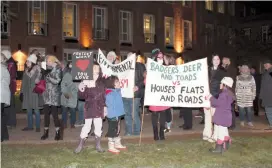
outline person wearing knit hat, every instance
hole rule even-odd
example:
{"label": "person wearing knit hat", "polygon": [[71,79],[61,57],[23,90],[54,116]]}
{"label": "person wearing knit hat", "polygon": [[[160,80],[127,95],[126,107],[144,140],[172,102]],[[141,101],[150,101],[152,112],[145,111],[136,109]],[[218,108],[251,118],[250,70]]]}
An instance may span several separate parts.
{"label": "person wearing knit hat", "polygon": [[46,87],[46,88],[43,94],[44,102],[44,116],[45,120],[44,125],[44,133],[41,138],[41,140],[45,140],[47,139],[49,134],[50,114],[52,114],[54,121],[56,132],[55,136],[55,140],[61,140],[61,132],[60,128],[61,124],[58,115],[58,107],[62,104],[60,103],[61,91],[60,85],[61,79],[61,68],[59,60],[54,56],[53,55],[49,55],[48,57],[47,55],[46,62],[47,66],[50,71],[49,73],[45,75]]}
{"label": "person wearing knit hat", "polygon": [[213,97],[215,96],[210,95],[205,98],[209,99],[212,107],[216,108],[212,120],[214,124],[214,134],[214,138],[216,141],[216,147],[210,149],[210,152],[215,153],[221,153],[225,150],[223,149],[228,149],[230,146],[231,139],[228,131],[228,127],[231,126],[232,122],[232,115],[231,106],[235,99],[235,97],[231,89],[233,85],[233,79],[229,77],[224,77],[221,81],[220,88],[221,92],[219,94],[218,98]]}
{"label": "person wearing knit hat", "polygon": [[7,60],[11,58],[11,54],[9,51],[5,50],[1,51],[1,91],[0,89],[1,95],[1,142],[9,139],[8,129],[7,128],[7,124],[8,116],[6,110],[5,112],[5,107],[9,106],[10,104],[11,99],[10,85],[10,74],[7,67],[6,62]]}
{"label": "person wearing knit hat", "polygon": [[269,128],[266,130],[272,130],[272,88],[271,90],[272,82],[272,61],[271,59],[267,59],[262,63],[264,63],[264,67],[265,71],[262,75],[261,85],[260,96],[259,96],[262,101],[262,104],[265,109],[266,114],[269,124]]}
{"label": "person wearing knit hat", "polygon": [[25,69],[23,76],[22,83],[20,91],[20,98],[22,102],[22,109],[25,109],[27,112],[27,126],[21,130],[24,131],[32,131],[33,129],[33,110],[35,113],[35,122],[36,132],[40,132],[40,111],[42,108],[41,102],[41,98],[42,96],[37,93],[33,92],[34,89],[36,85],[40,82],[41,78],[41,71],[40,66],[37,65],[37,57],[35,54],[31,54],[26,60]]}

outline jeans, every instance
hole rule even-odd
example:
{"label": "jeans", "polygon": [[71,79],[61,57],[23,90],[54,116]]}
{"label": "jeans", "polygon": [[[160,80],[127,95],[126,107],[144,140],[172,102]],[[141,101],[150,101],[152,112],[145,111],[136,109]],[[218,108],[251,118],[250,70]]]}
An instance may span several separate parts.
{"label": "jeans", "polygon": [[265,107],[265,110],[266,114],[270,127],[272,127],[272,107]]}
{"label": "jeans", "polygon": [[73,125],[75,124],[76,118],[76,109],[74,108],[70,108],[62,106],[62,120],[65,125],[67,124],[67,113],[69,108],[70,112],[70,124]]}
{"label": "jeans", "polygon": [[119,136],[120,130],[120,118],[113,118],[109,119],[108,117],[108,134],[107,134],[109,138],[114,138]]}
{"label": "jeans", "polygon": [[84,121],[84,111],[85,101],[78,100],[78,107],[77,105],[78,113],[78,121]]}
{"label": "jeans", "polygon": [[[28,126],[28,128],[33,128],[33,111],[32,109],[28,109],[27,112]],[[35,115],[35,120],[36,128],[40,128],[40,110],[38,109],[34,109]]]}
{"label": "jeans", "polygon": [[61,126],[60,121],[58,117],[58,108],[59,107],[55,106],[44,105],[44,126],[45,128],[49,128],[50,122],[50,114],[52,114],[54,121],[55,127],[58,128]]}
{"label": "jeans", "polygon": [[125,118],[126,132],[127,136],[128,134],[133,135],[131,134],[138,135],[140,134],[141,125],[140,116],[140,98],[134,98],[134,116],[133,113],[133,98],[123,98],[124,107],[125,113]]}
{"label": "jeans", "polygon": [[252,122],[252,118],[253,112],[252,107],[238,107],[239,113],[239,115],[240,121],[244,121],[245,120],[245,116],[247,116],[247,122]]}

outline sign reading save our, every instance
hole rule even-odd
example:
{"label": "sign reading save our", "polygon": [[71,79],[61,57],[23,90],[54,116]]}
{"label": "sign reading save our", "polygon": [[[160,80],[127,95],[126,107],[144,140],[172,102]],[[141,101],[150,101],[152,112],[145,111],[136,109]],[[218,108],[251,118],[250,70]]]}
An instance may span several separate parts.
{"label": "sign reading save our", "polygon": [[181,107],[210,107],[210,103],[209,100],[205,100],[205,97],[209,94],[208,73],[207,58],[204,58],[181,65],[167,66],[161,65],[151,59],[148,59],[147,64],[147,72],[144,104],[147,106],[158,106]]}
{"label": "sign reading save our", "polygon": [[92,80],[93,78],[93,57],[92,52],[88,51],[76,51],[78,52],[74,52],[72,56],[72,74],[73,80]]}

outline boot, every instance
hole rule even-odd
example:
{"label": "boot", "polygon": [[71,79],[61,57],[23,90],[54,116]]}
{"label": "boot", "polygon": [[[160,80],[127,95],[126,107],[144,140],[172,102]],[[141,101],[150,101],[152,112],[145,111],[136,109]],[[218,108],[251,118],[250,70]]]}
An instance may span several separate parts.
{"label": "boot", "polygon": [[228,150],[230,147],[231,143],[231,139],[230,139],[224,142],[224,149]]}
{"label": "boot", "polygon": [[160,140],[165,140],[164,130],[164,126],[161,126],[160,129],[160,133],[159,134]]}
{"label": "boot", "polygon": [[216,146],[213,150],[213,148],[209,150],[210,152],[215,153],[221,153],[222,155],[223,149],[223,144],[220,144],[216,143]]}
{"label": "boot", "polygon": [[153,126],[154,139],[155,141],[159,140],[158,131],[158,127],[156,125],[154,128]]}
{"label": "boot", "polygon": [[108,138],[108,149],[109,147],[108,151],[114,154],[118,154],[121,152],[119,150],[115,148],[115,143],[113,138]]}
{"label": "boot", "polygon": [[84,144],[86,140],[86,138],[82,139],[81,138],[78,146],[75,150],[74,153],[78,154],[79,153],[82,151]]}
{"label": "boot", "polygon": [[60,129],[58,129],[57,131],[56,129],[55,139],[56,141],[61,140],[61,138]]}
{"label": "boot", "polygon": [[44,133],[42,137],[41,136],[41,140],[46,140],[48,137],[49,129],[44,129]]}
{"label": "boot", "polygon": [[101,137],[95,136],[96,146],[97,153],[98,151],[100,153],[105,152],[101,147],[100,141],[101,143]]}
{"label": "boot", "polygon": [[121,138],[119,137],[115,137],[117,138],[113,138],[114,144],[114,148],[118,149],[119,150],[126,150],[127,148],[127,147],[122,145],[121,142]]}

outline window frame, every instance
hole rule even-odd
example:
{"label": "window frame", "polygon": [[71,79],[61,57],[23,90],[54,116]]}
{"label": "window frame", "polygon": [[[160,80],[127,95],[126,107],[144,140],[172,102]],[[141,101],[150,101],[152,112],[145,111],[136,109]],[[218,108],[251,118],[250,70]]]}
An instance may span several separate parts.
{"label": "window frame", "polygon": [[[214,41],[214,25],[209,23],[205,23],[205,28],[207,32],[208,28],[209,30],[210,28],[211,36],[212,37],[208,38],[208,33],[206,33],[205,38],[205,42],[206,46],[209,45],[213,45]],[[209,43],[210,40],[211,43]]]}
{"label": "window frame", "polygon": [[[132,11],[124,10],[120,10],[119,13],[119,38],[120,43],[128,43],[133,44],[133,15]],[[128,21],[127,22],[127,30],[130,31],[126,33],[124,32],[123,31],[123,22],[124,18],[123,17],[123,13],[126,13],[129,17]],[[123,39],[123,34],[127,34],[128,39],[126,40]]]}
{"label": "window frame", "polygon": [[[193,32],[192,27],[192,21],[188,20],[183,20],[183,30],[184,28],[183,33],[183,38],[184,36],[183,41],[183,43],[185,48],[192,48],[192,41],[193,43],[192,34],[192,30]],[[188,28],[189,35],[189,39],[186,40],[185,35],[185,23],[188,23],[189,27]],[[184,42],[187,41],[188,40],[188,42]],[[189,41],[189,45],[188,43]]]}
{"label": "window frame", "polygon": [[205,9],[209,11],[213,11],[214,5],[213,4],[213,0],[205,0]]}
{"label": "window frame", "polygon": [[[243,28],[244,34],[243,33],[244,37],[247,37],[250,41],[252,33],[252,29],[250,28]],[[246,33],[249,29],[250,34],[249,32],[249,35],[246,34]]]}
{"label": "window frame", "polygon": [[[48,32],[47,25],[47,1],[28,1],[28,31],[28,35],[36,35],[47,36]],[[36,34],[32,29],[34,29],[34,24],[38,24],[39,28],[42,28],[41,24],[42,25],[43,25],[44,34],[40,33]],[[40,20],[41,21],[37,22],[33,19],[34,11],[35,9],[39,9],[40,13]],[[40,7],[35,7],[35,2],[38,3],[40,3]],[[44,14],[44,16],[42,19],[41,14],[43,10]],[[42,2],[43,4],[43,9],[42,6]]]}
{"label": "window frame", "polygon": [[[63,2],[62,5],[62,20],[63,18],[62,23],[62,35],[64,39],[78,39],[79,37],[79,13],[78,13],[79,11],[78,4],[69,2]],[[73,27],[77,30],[74,30],[74,32],[75,36],[68,36],[64,35],[65,31],[64,33],[64,13],[63,8],[64,4],[66,8],[65,8],[67,12],[67,5],[74,5],[72,6],[76,7],[76,14],[73,13],[73,15],[76,15],[76,18],[74,18],[74,24],[77,24],[74,26],[73,24]]]}
{"label": "window frame", "polygon": [[[7,18],[9,17],[8,8],[6,6],[2,5],[1,6],[1,35],[5,35],[9,36],[10,34],[10,20]],[[3,20],[2,12],[4,15],[4,8],[6,8],[6,19],[4,22]],[[7,29],[6,31],[2,31],[2,24],[6,24]],[[10,1],[6,1],[7,4],[10,4]],[[3,26],[4,28],[4,25]]]}
{"label": "window frame", "polygon": [[[217,12],[223,14],[225,13],[225,1],[217,1]],[[221,5],[222,5],[222,6],[221,7]]]}
{"label": "window frame", "polygon": [[[173,17],[169,17],[165,16],[164,19],[164,42],[165,46],[174,46],[174,39],[175,41],[174,36],[175,38],[174,29],[174,19]],[[170,27],[170,44],[167,44],[166,39],[166,33],[167,35],[166,30],[166,20],[169,19],[171,20],[170,24],[171,22]],[[172,23],[172,27],[171,29],[171,25]]]}
{"label": "window frame", "polygon": [[[185,1],[187,0],[182,0],[182,6],[184,7],[191,8],[192,6],[192,1],[187,1],[189,0]],[[186,4],[186,2],[188,3],[190,4]]]}
{"label": "window frame", "polygon": [[[267,25],[262,25],[261,28],[261,38],[263,43],[267,43],[269,39],[269,27],[271,26]],[[264,33],[266,34],[265,38],[266,36],[266,40],[264,40],[264,35],[263,37]],[[264,32],[264,27],[266,29]]]}
{"label": "window frame", "polygon": [[120,52],[120,58],[121,58],[120,62],[125,61],[123,60],[127,59],[127,55],[129,52],[130,51],[122,50]]}
{"label": "window frame", "polygon": [[235,1],[228,1],[228,6],[227,4],[228,8],[228,14],[232,16],[235,16]]}
{"label": "window frame", "polygon": [[[144,13],[143,16],[143,27],[144,39],[145,43],[149,43],[153,44],[155,43],[155,15],[149,14]],[[150,21],[150,28],[149,32],[145,32],[145,24],[146,26],[145,22],[145,20],[146,22],[145,17],[149,17]],[[146,38],[146,34],[150,34],[150,42],[147,41]]]}
{"label": "window frame", "polygon": [[[107,36],[108,22],[108,9],[107,7],[94,5],[92,8],[92,27],[93,31],[91,32],[95,33],[97,31],[101,31],[102,37],[100,38],[95,38],[97,37],[93,35],[93,39],[102,40],[106,40],[108,35]],[[101,16],[101,18],[102,18],[102,15],[98,15],[97,13],[97,9],[103,10],[104,14],[104,15],[103,19],[101,19],[101,23],[103,22],[103,26],[101,25],[101,30],[98,30],[97,21],[97,16]]]}

